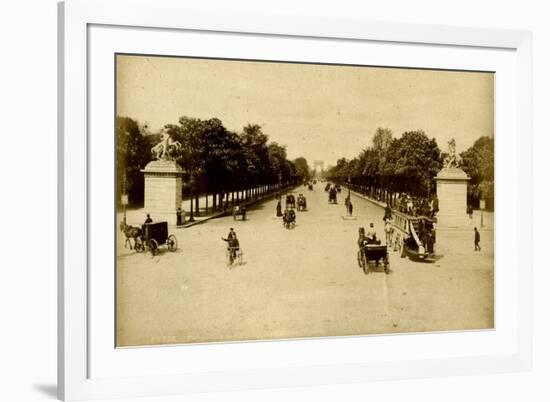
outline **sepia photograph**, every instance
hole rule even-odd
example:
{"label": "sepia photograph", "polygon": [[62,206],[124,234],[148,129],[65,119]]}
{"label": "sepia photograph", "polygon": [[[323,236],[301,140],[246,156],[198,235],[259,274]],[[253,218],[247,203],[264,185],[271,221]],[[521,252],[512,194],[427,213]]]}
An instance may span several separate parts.
{"label": "sepia photograph", "polygon": [[115,55],[115,199],[113,205],[115,240],[115,346],[122,347],[420,333],[439,331],[494,330],[494,73],[490,71],[464,71],[375,66],[222,59],[130,54]]}

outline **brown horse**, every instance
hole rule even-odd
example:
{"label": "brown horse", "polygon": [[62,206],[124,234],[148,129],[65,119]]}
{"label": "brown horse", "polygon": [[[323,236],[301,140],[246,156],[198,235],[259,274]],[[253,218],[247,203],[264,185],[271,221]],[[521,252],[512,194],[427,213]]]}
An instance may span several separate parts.
{"label": "brown horse", "polygon": [[124,233],[126,238],[125,243],[125,248],[128,248],[128,243],[130,247],[130,249],[133,249],[132,244],[130,239],[134,239],[134,245],[136,244],[138,236],[139,237],[141,237],[142,233],[142,229],[138,227],[127,225],[125,221],[122,221],[120,225],[120,230]]}

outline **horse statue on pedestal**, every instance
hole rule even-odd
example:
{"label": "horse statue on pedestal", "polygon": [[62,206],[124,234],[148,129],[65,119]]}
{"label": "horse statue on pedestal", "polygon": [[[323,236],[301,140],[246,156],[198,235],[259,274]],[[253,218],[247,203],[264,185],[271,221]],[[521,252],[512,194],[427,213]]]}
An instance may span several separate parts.
{"label": "horse statue on pedestal", "polygon": [[457,156],[456,151],[456,142],[454,138],[452,138],[448,143],[449,152],[443,163],[445,168],[455,168],[459,166],[459,156]]}
{"label": "horse statue on pedestal", "polygon": [[161,141],[152,148],[151,149],[152,154],[155,159],[162,160],[173,160],[174,156],[173,154],[181,149],[182,147],[180,142],[172,140],[171,136],[167,132],[163,130],[160,135]]}

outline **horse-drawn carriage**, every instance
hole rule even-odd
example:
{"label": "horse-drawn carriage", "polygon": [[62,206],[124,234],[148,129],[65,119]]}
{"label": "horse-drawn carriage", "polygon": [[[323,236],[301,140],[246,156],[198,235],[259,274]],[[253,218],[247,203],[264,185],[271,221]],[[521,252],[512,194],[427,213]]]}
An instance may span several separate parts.
{"label": "horse-drawn carriage", "polygon": [[303,211],[307,210],[307,202],[306,197],[301,194],[300,194],[297,199],[297,210],[299,211]]}
{"label": "horse-drawn carriage", "polygon": [[242,205],[234,205],[232,213],[234,221],[235,220],[237,220],[237,217],[240,216],[243,221],[246,220],[246,206]]}
{"label": "horse-drawn carriage", "polygon": [[283,226],[288,229],[294,228],[296,223],[296,214],[294,210],[292,209],[286,209],[283,214]]}
{"label": "horse-drawn carriage", "polygon": [[435,220],[431,218],[423,216],[418,216],[414,217],[394,210],[391,222],[392,229],[389,244],[392,244],[395,251],[401,251],[401,257],[407,256],[413,260],[418,260],[428,262],[434,262],[435,250],[434,248],[436,239]]}
{"label": "horse-drawn carriage", "polygon": [[380,241],[371,242],[367,241],[364,241],[359,250],[357,255],[358,263],[359,267],[362,268],[364,273],[367,274],[369,273],[369,263],[377,267],[381,264],[383,265],[384,271],[387,275],[389,272],[389,257],[387,247],[386,245],[382,245]]}
{"label": "horse-drawn carriage", "polygon": [[172,234],[168,234],[168,223],[164,221],[160,222],[147,223],[143,225],[141,235],[135,237],[135,250],[138,252],[149,250],[153,256],[159,253],[159,247],[165,245],[169,251],[173,252],[177,250],[177,238]]}
{"label": "horse-drawn carriage", "polygon": [[333,204],[337,204],[337,190],[333,187],[331,187],[329,191],[329,197],[328,199],[329,203]]}
{"label": "horse-drawn carriage", "polygon": [[285,204],[287,208],[296,208],[296,200],[294,195],[292,194],[288,194],[286,195]]}

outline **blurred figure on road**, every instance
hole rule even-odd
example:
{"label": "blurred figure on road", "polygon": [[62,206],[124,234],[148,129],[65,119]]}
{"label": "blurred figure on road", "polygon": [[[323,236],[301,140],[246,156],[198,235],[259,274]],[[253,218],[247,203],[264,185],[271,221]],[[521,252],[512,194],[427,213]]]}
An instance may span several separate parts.
{"label": "blurred figure on road", "polygon": [[360,250],[366,240],[365,229],[362,227],[360,227],[358,231],[358,238],[357,243]]}
{"label": "blurred figure on road", "polygon": [[237,256],[237,251],[239,250],[240,246],[237,236],[233,229],[234,228],[230,228],[230,231],[226,239],[222,237],[222,240],[226,241],[228,244],[228,248],[231,254],[231,257],[233,261]]}
{"label": "blurred figure on road", "polygon": [[474,238],[474,250],[477,251],[481,251],[481,248],[479,244],[480,242],[480,234],[476,227],[474,227],[474,233],[475,231]]}
{"label": "blurred figure on road", "polygon": [[386,245],[390,247],[391,247],[392,243],[391,239],[392,237],[392,233],[393,229],[391,224],[392,222],[391,216],[390,218],[386,218],[384,219],[385,223],[384,226],[384,230],[386,237]]}
{"label": "blurred figure on road", "polygon": [[177,226],[181,226],[183,224],[182,221],[182,212],[181,208],[177,208],[176,214],[177,222]]}
{"label": "blurred figure on road", "polygon": [[237,237],[236,232],[235,233],[234,228],[230,228],[230,230],[227,236],[228,241],[229,240]]}

